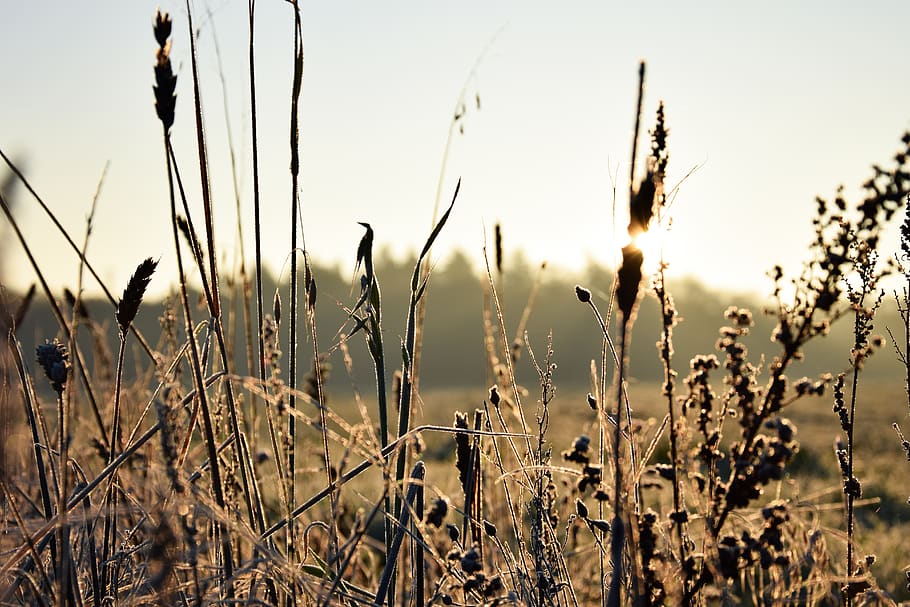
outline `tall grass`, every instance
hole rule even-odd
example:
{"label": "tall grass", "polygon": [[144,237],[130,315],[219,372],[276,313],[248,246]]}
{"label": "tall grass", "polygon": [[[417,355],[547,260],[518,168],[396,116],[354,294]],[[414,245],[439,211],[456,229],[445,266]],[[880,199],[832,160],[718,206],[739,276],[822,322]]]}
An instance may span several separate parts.
{"label": "tall grass", "polygon": [[[500,605],[893,604],[897,589],[878,586],[874,559],[856,539],[863,494],[855,448],[863,398],[862,364],[882,344],[873,334],[877,309],[883,300],[879,280],[890,268],[878,251],[883,231],[908,198],[910,134],[890,171],[877,167],[860,202],[818,200],[804,270],[790,279],[775,269],[773,357],[755,361],[747,348],[755,323],[751,310],[729,306],[714,352],[696,356],[681,382],[674,371],[673,331],[681,316],[667,287],[668,259],[648,281],[636,236],[665,226],[674,189],[666,186],[670,127],[660,103],[643,165],[638,162],[646,66],[641,64],[628,186],[629,243],[621,248],[613,284],[575,287],[575,296],[592,313],[590,340],[602,344],[602,359],[591,362],[590,422],[563,451],[552,443],[559,372],[552,340],[527,333],[540,276],[515,326],[503,310],[504,227],[496,225],[494,261],[480,284],[488,392],[477,393],[474,412],[458,411],[451,427],[423,424],[418,418],[420,340],[434,245],[458,205],[460,181],[446,210],[433,221],[411,274],[405,319],[383,317],[381,278],[373,261],[374,232],[368,223],[355,255],[360,285],[330,343],[317,342],[318,291],[300,211],[299,100],[304,75],[300,7],[289,1],[294,44],[289,106],[289,283],[265,312],[256,98],[255,0],[248,0],[253,217],[235,219],[253,224],[255,275],[250,285],[243,260],[237,277],[223,268],[214,233],[215,202],[212,198],[192,8],[187,4],[196,158],[203,218],[194,217],[184,184],[187,167],[171,138],[177,107],[169,15],[156,15],[155,109],[162,125],[163,178],[178,273],[157,340],[146,339],[134,325],[157,261],[142,261],[118,300],[56,218],[55,225],[112,305],[118,347],[113,357],[98,323],[80,307],[81,290],[70,298],[73,313],[65,315],[3,195],[0,204],[53,311],[59,332],[42,343],[24,345],[18,331],[31,299],[2,291],[3,436],[24,433],[30,446],[27,470],[5,465],[0,476],[0,604]],[[789,480],[799,448],[796,425],[785,416],[809,398],[824,397],[833,381],[834,428],[844,434],[834,454],[842,474],[843,522],[830,529]],[[664,419],[649,423],[641,418],[628,388],[631,342],[656,334],[664,373],[660,391]],[[349,419],[330,405],[324,382],[332,355],[354,374],[348,343],[363,336],[376,382],[366,397],[353,387],[361,419]],[[855,327],[850,369],[816,378],[789,378],[810,343],[824,338],[832,323],[851,316]],[[445,435],[455,454],[451,461],[430,461],[421,450],[424,434]],[[905,327],[896,349],[910,379],[910,308],[906,291],[897,297]],[[639,302],[654,295],[661,310],[659,327],[636,325]],[[0,156],[52,220],[53,210],[0,149]],[[520,384],[516,367],[528,363],[538,376],[536,390]],[[400,344],[389,348],[387,326],[402,320]],[[906,220],[902,231],[904,280],[910,237]],[[85,365],[89,355],[108,364],[94,373]],[[245,331],[232,331],[234,311],[241,310]],[[910,445],[896,423],[899,440],[910,460]],[[142,354],[128,370],[131,347]],[[460,119],[458,105],[449,138]]]}

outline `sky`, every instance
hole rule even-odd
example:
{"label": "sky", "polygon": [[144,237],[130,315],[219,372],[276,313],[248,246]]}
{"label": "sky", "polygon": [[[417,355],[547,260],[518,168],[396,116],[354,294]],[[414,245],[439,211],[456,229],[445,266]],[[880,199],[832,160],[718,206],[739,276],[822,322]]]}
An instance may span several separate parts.
{"label": "sky", "polygon": [[[672,276],[694,275],[712,286],[762,294],[771,290],[765,274],[776,262],[797,270],[810,238],[815,195],[831,197],[842,183],[853,200],[874,162],[887,166],[910,122],[909,3],[836,1],[743,3],[464,1],[450,3],[409,0],[382,2],[365,1],[301,2],[305,56],[301,110],[301,198],[305,247],[316,258],[351,272],[364,221],[375,229],[377,244],[400,256],[419,249],[429,232],[440,174],[442,205],[450,201],[458,178],[463,182],[452,216],[433,253],[440,260],[459,247],[481,266],[484,241],[501,222],[507,254],[520,249],[533,267],[544,260],[557,270],[574,271],[591,262],[614,266],[622,239],[639,60],[648,63],[642,127],[650,129],[659,100],[664,100],[670,135],[669,184],[679,184],[664,245]],[[155,2],[111,0],[28,2],[0,0],[5,17],[0,25],[0,52],[4,58],[0,99],[0,149],[20,163],[32,184],[79,243],[84,238],[87,217],[106,164],[87,255],[116,294],[145,256],[162,260],[151,289],[159,294],[175,284],[176,266],[169,223],[166,171],[152,93]],[[230,149],[235,151],[246,257],[253,259],[247,1],[195,0],[193,5],[217,220],[216,233],[223,262],[234,265],[239,255]],[[290,4],[279,0],[256,2],[257,80],[265,263],[286,276],[290,250],[289,121],[294,19]],[[178,78],[174,144],[197,220],[202,222],[196,158],[186,5],[165,0],[160,5],[175,20],[171,55]],[[53,290],[76,286],[78,262],[22,188],[17,191],[15,213]],[[4,219],[0,223],[5,283],[20,289],[35,280]],[[443,165],[447,136],[461,94],[467,107]]]}

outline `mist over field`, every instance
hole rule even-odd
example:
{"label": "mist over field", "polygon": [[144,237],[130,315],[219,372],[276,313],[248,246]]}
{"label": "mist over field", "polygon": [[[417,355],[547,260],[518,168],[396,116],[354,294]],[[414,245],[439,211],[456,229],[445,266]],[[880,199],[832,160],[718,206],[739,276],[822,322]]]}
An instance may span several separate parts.
{"label": "mist over field", "polygon": [[[575,390],[590,389],[592,360],[600,365],[601,341],[592,337],[597,323],[575,297],[576,283],[591,289],[607,311],[614,275],[609,269],[592,263],[580,273],[530,264],[522,251],[506,255],[502,277],[493,269],[494,280],[502,306],[509,344],[526,336],[515,334],[536,280],[541,281],[530,308],[526,329],[529,346],[540,356],[545,352],[551,334],[557,370],[553,378],[558,387]],[[475,388],[480,399],[492,381],[485,360],[483,313],[487,279],[472,256],[460,251],[436,262],[429,283],[421,389]],[[751,309],[756,322],[746,343],[754,360],[773,354],[774,345],[770,338],[776,320],[762,312],[774,303],[750,293],[725,292],[705,286],[694,278],[670,279],[669,288],[681,316],[674,332],[675,369],[683,378],[688,372],[690,359],[699,354],[720,354],[716,348],[720,328],[728,323],[723,316],[729,305]],[[320,265],[317,260],[312,270],[319,290],[317,299],[319,341],[332,367],[328,385],[330,391],[348,392],[351,382],[346,373],[338,344],[351,328],[345,309],[350,309],[359,294],[359,274],[353,282],[353,264],[348,268]],[[382,293],[384,339],[393,358],[404,335],[409,280],[416,259],[395,257],[386,250],[375,262]],[[630,382],[654,382],[662,379],[663,369],[656,346],[660,328],[659,309],[653,294],[644,293],[636,322],[639,327],[630,345]],[[835,322],[830,335],[807,347],[805,362],[794,366],[794,372],[812,378],[824,372],[836,373],[849,369],[852,328],[849,317]],[[29,348],[56,334],[54,318],[39,295],[17,333]],[[900,364],[890,342],[868,362],[864,375],[877,381],[899,381]],[[363,339],[357,335],[348,342],[354,361],[354,381],[371,382],[373,371]],[[135,326],[151,339],[160,332],[159,320],[163,310],[163,301],[146,301]],[[898,331],[902,325],[892,297],[887,297],[877,317],[874,332],[888,338],[887,330]],[[115,322],[110,303],[91,299],[84,302],[93,321],[110,327]],[[526,353],[515,366],[519,379],[523,384],[533,387],[539,379]],[[264,289],[269,307],[276,291],[287,309],[287,282],[277,287],[272,277],[266,277]],[[241,310],[235,300],[231,329],[242,335]],[[301,350],[300,377],[309,371],[313,356]],[[237,349],[238,373],[253,375],[255,370],[245,369],[243,350]],[[239,284],[228,282],[226,302],[235,298]],[[389,382],[400,360],[389,368]],[[286,344],[286,334],[279,337]]]}

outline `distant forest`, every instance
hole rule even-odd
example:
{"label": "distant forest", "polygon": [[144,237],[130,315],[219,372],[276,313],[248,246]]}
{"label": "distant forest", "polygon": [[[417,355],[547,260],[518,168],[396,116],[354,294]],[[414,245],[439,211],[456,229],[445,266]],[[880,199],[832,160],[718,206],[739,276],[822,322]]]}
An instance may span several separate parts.
{"label": "distant forest", "polygon": [[[602,313],[606,316],[613,275],[606,267],[592,264],[577,274],[534,266],[519,253],[507,258],[502,277],[494,271],[497,292],[503,307],[506,329],[510,344],[539,273],[542,280],[526,326],[528,342],[540,361],[546,353],[548,334],[552,334],[556,386],[584,390],[590,385],[591,361],[601,360],[602,334],[588,307],[577,301],[574,288],[577,283],[590,289]],[[483,389],[491,383],[484,346],[483,315],[487,279],[468,255],[458,251],[435,265],[430,281],[421,373],[421,391],[458,387]],[[774,328],[771,319],[760,312],[771,303],[748,296],[714,291],[692,278],[668,283],[681,319],[674,331],[674,365],[681,381],[688,372],[689,361],[694,355],[714,353],[719,329],[728,323],[722,315],[728,306],[749,307],[754,313],[756,324],[747,342],[754,363],[776,351],[769,337]],[[344,269],[316,264],[313,270],[318,289],[317,322],[320,352],[326,352],[331,368],[327,390],[344,392],[353,381],[362,386],[373,385],[373,370],[361,333],[348,342],[354,362],[354,378],[348,377],[337,344],[346,324],[345,306],[351,306],[359,293],[359,274],[355,277],[352,265]],[[401,364],[400,348],[414,259],[396,259],[387,252],[379,252],[375,264],[382,295],[382,320],[389,375]],[[650,293],[645,291],[632,335],[630,354],[630,381],[660,381],[663,372],[655,348],[661,330],[656,300]],[[834,325],[830,336],[816,341],[807,353],[808,364],[796,367],[806,376],[848,369],[852,327],[849,316]],[[17,333],[28,363],[36,345],[60,335],[45,298],[38,292]],[[144,301],[135,323],[154,347],[160,335],[164,301]],[[84,303],[90,320],[104,328],[114,350],[117,333],[112,306],[107,301],[93,300]],[[865,379],[900,377],[899,365],[890,343],[870,361]],[[276,291],[282,299],[281,349],[287,352],[288,285],[277,287],[273,276],[264,281],[264,310],[271,311]],[[886,327],[901,328],[893,297],[885,297],[874,331],[888,337]],[[525,349],[515,369],[520,383],[533,388],[537,375]],[[302,332],[299,350],[301,377],[310,369],[312,346]],[[243,335],[242,312],[236,305],[230,318],[231,330]],[[233,281],[222,282],[225,308],[240,285]],[[137,363],[144,368],[148,360],[137,355],[127,362],[127,373],[134,372]],[[199,306],[194,322],[205,321],[204,306]],[[234,359],[242,366],[247,355],[241,350]],[[79,336],[90,353],[87,330]],[[116,295],[123,287],[108,285]],[[241,367],[236,372],[246,375],[250,371]],[[54,295],[65,302],[62,292]],[[177,327],[182,337],[182,321]]]}

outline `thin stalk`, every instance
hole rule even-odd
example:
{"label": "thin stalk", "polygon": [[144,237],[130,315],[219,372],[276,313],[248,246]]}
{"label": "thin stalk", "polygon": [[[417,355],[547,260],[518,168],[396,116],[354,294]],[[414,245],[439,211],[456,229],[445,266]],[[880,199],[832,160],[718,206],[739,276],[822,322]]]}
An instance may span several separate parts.
{"label": "thin stalk", "polygon": [[[108,563],[111,555],[116,551],[118,497],[118,493],[115,487],[117,483],[117,475],[115,471],[108,485],[104,501],[106,505],[102,549],[102,563]],[[117,364],[116,368],[113,411],[111,423],[111,434],[107,465],[110,465],[117,455],[117,448],[121,441],[120,430],[120,415],[123,367],[126,347],[125,335],[120,331]],[[102,575],[104,589],[116,597],[117,580],[108,580],[109,567],[105,567]]]}
{"label": "thin stalk", "polygon": [[681,493],[680,478],[683,472],[678,450],[679,434],[677,426],[676,406],[674,394],[675,376],[672,366],[672,338],[675,310],[666,290],[664,256],[662,250],[658,274],[656,290],[662,313],[662,332],[659,344],[660,354],[664,368],[664,386],[663,393],[667,400],[670,431],[670,456],[673,473],[673,519],[679,542],[678,557],[683,576],[683,591],[689,586],[689,569],[685,566],[687,537],[685,526],[684,504]]}
{"label": "thin stalk", "polygon": [[[847,591],[845,595],[845,603],[847,607],[851,607],[854,603],[854,597],[849,588],[852,579],[855,573],[855,551],[854,544],[855,522],[855,495],[851,489],[846,496],[846,516],[847,550],[846,560],[847,564]],[[847,429],[847,480],[852,486],[854,482],[854,437],[856,404],[859,374],[859,370],[855,365],[852,381],[850,404],[849,423]]]}
{"label": "thin stalk", "polygon": [[[228,370],[230,366],[222,320],[218,273],[214,231],[214,208],[211,192],[204,124],[199,87],[198,63],[192,15],[189,0],[186,3],[188,18],[194,98],[194,112],[205,223],[209,269],[209,283],[205,284],[205,270],[200,266],[213,328],[218,344],[222,368]],[[251,477],[255,480],[252,464],[248,458],[244,458],[238,443],[233,451],[235,460],[239,465],[244,498],[250,525],[261,530],[265,526],[261,504],[254,504],[252,500],[253,492],[250,488]],[[241,434],[232,386],[228,383],[226,387],[227,405],[232,433],[238,438]],[[208,415],[206,402],[204,398],[200,402],[203,409],[204,424],[210,425],[212,421],[205,419]],[[213,469],[213,481],[220,480],[217,469]],[[167,148],[173,156],[173,150],[168,140]],[[222,538],[223,543],[229,545],[230,538]],[[229,596],[233,593],[230,584],[227,588]],[[181,188],[181,196],[185,203],[185,197]],[[176,173],[177,165],[174,160],[173,166]],[[187,208],[187,218],[188,222],[190,217]],[[178,249],[180,243],[175,243]]]}
{"label": "thin stalk", "polygon": [[[539,291],[542,281],[544,272],[548,263],[542,262],[538,269],[527,300],[516,329],[513,344],[519,345],[524,343],[527,325]],[[512,352],[513,363],[517,353],[518,352]],[[504,279],[500,271],[500,285]]]}
{"label": "thin stalk", "polygon": [[[903,288],[904,295],[903,300],[903,309],[898,303],[898,308],[904,324],[904,338],[903,357],[902,361],[905,371],[905,390],[908,397],[908,406],[910,406],[910,272],[905,272],[904,277],[907,284]],[[910,246],[910,235],[908,235],[907,246]],[[896,293],[894,298],[897,299]]]}
{"label": "thin stalk", "polygon": [[58,513],[56,531],[56,540],[58,548],[58,562],[56,566],[57,597],[59,601],[68,601],[72,590],[70,583],[69,565],[70,561],[69,530],[66,518],[66,497],[68,490],[68,474],[69,432],[68,399],[64,396],[67,392],[65,385],[63,390],[57,392],[58,432],[57,440],[58,458],[58,473],[57,508]]}
{"label": "thin stalk", "polygon": [[[291,160],[290,164],[291,182],[291,243],[289,350],[289,375],[288,379],[289,393],[289,409],[296,412],[297,363],[298,259],[299,177],[300,164],[299,153],[299,102],[303,73],[303,50],[301,16],[297,0],[292,0],[294,12],[294,73],[292,87],[290,109],[290,148]],[[287,455],[288,480],[287,511],[291,510],[296,502],[296,467],[295,460],[296,418],[291,414],[288,421],[289,447]],[[296,563],[296,556],[294,526],[290,525],[287,530],[286,539],[286,551],[288,560],[292,566]],[[288,598],[288,604],[296,604],[295,590],[292,586],[291,594]]]}
{"label": "thin stalk", "polygon": [[356,531],[353,540],[349,540],[346,545],[347,553],[338,568],[335,574],[331,585],[322,597],[319,607],[329,607],[333,600],[337,600],[338,595],[337,592],[339,586],[345,587],[345,583],[342,577],[350,565],[352,560],[357,557],[359,553],[358,549],[366,535],[367,530],[385,505],[385,494],[383,497],[374,503],[373,507],[370,512]]}
{"label": "thin stalk", "polygon": [[[236,149],[234,143],[228,103],[227,85],[216,31],[213,29],[212,36],[218,67],[219,76],[222,86],[222,95],[226,132],[230,157],[231,174],[234,197],[236,221],[237,247],[239,266],[240,282],[239,286],[245,349],[248,372],[252,374],[255,364],[252,331],[252,315],[249,296],[250,288],[250,282],[246,263],[245,242],[241,209],[241,198]],[[256,423],[251,424],[246,419],[245,430],[249,434]],[[207,7],[209,18],[213,18],[211,7]],[[224,357],[228,363],[233,363],[233,358]],[[234,343],[234,339],[228,336],[227,343]],[[256,412],[255,402],[250,411]],[[233,311],[236,307],[232,304],[229,309]],[[234,373],[234,369],[227,369],[230,373]],[[241,462],[245,458],[240,454]],[[228,326],[234,326],[229,321]],[[258,518],[262,517],[257,513]]]}
{"label": "thin stalk", "polygon": [[[191,362],[191,369],[194,387],[202,413],[204,433],[203,435],[211,464],[212,489],[218,508],[225,509],[225,503],[220,468],[218,463],[213,424],[203,380],[199,351],[194,337],[192,315],[189,299],[188,290],[177,224],[176,200],[174,182],[174,172],[169,151],[171,147],[169,133],[164,130],[164,151],[167,168],[172,229],[178,268],[180,298],[184,313],[185,329],[190,346]],[[233,595],[233,560],[231,543],[224,521],[218,520],[217,527],[221,541],[224,566],[223,588],[229,596]]]}
{"label": "thin stalk", "polygon": [[420,522],[424,516],[424,483],[417,483],[415,501],[414,512],[416,516],[411,518],[412,540],[412,552],[414,563],[414,569],[413,578],[415,586],[414,595],[414,604],[420,606],[425,604],[425,576],[426,578],[424,551],[422,544],[418,539],[421,535]]}
{"label": "thin stalk", "polygon": [[[410,300],[407,319],[405,340],[403,348],[402,378],[401,383],[397,437],[401,438],[407,434],[409,429],[412,392],[414,378],[413,359],[415,348],[417,316],[417,309],[420,301],[425,294],[428,282],[421,279],[424,261],[429,252],[432,245],[447,221],[458,195],[460,188],[459,180],[450,205],[430,234],[417,260],[412,274]],[[397,486],[402,486],[404,482],[406,463],[408,448],[403,448],[398,455],[395,480]],[[396,493],[394,512],[399,510],[401,501],[400,494]]]}
{"label": "thin stalk", "polygon": [[[90,263],[64,227],[22,173],[0,148],[0,156],[11,170],[30,193],[70,246],[76,253],[103,292],[108,301],[116,308],[118,302]],[[154,352],[142,334],[136,327],[131,327],[143,349],[153,362],[155,359]],[[11,214],[7,212],[9,219],[13,222]],[[102,440],[106,440],[106,435]]]}
{"label": "thin stalk", "polygon": [[[50,521],[53,516],[53,510],[51,492],[48,482],[46,465],[44,459],[45,444],[48,449],[50,445],[46,432],[46,425],[43,421],[43,416],[41,408],[37,406],[30,378],[26,372],[22,357],[21,349],[12,332],[12,327],[7,337],[11,352],[14,359],[23,393],[23,402],[27,419],[30,428],[37,474],[45,520]],[[41,570],[42,575],[46,578],[46,573],[40,559],[34,559],[23,568],[25,572],[30,571],[31,567],[37,565]],[[50,542],[51,562],[57,562],[57,542]],[[41,433],[45,436],[45,443],[41,442]],[[43,431],[39,434],[39,423]],[[53,587],[48,581],[48,589]]]}
{"label": "thin stalk", "polygon": [[250,107],[252,162],[254,225],[255,255],[256,311],[256,315],[258,343],[258,364],[256,371],[260,382],[264,382],[266,375],[265,367],[263,325],[264,317],[263,310],[261,232],[260,188],[257,109],[256,96],[255,59],[255,0],[249,0],[248,5],[249,27],[249,51]]}
{"label": "thin stalk", "polygon": [[194,97],[194,111],[197,145],[205,224],[206,228],[207,251],[209,259],[209,277],[211,281],[212,297],[214,308],[213,316],[220,316],[220,300],[216,257],[212,200],[203,115],[201,104],[196,44],[190,0],[186,0],[186,5],[189,34],[193,89]]}
{"label": "thin stalk", "polygon": [[[202,260],[201,252],[191,243],[202,283],[202,288],[211,317],[209,325],[217,340],[221,365],[226,371],[230,373],[229,351],[224,333],[222,318],[218,315],[220,307],[215,300],[216,295],[210,286]],[[234,458],[240,470],[243,494],[248,515],[249,525],[260,530],[264,529],[263,507],[259,500],[252,500],[250,485],[257,482],[253,465],[244,455],[235,449]],[[193,222],[173,146],[168,143],[169,155],[173,170],[175,180],[188,225],[193,232]],[[231,430],[236,436],[241,434],[239,418],[232,385],[229,382],[226,386],[226,394]],[[210,341],[207,336],[205,343]]]}
{"label": "thin stalk", "polygon": [[[388,420],[388,412],[385,357],[381,331],[381,320],[379,308],[374,311],[371,306],[370,317],[371,326],[370,333],[370,350],[373,358],[376,379],[377,405],[379,412],[380,447],[383,449],[388,446],[389,439]],[[390,547],[392,528],[390,519],[387,515],[384,520],[385,539],[387,553]],[[384,506],[386,514],[390,514],[392,510],[392,500],[387,490],[384,494]],[[377,294],[376,302],[379,306],[378,284],[376,282]]]}
{"label": "thin stalk", "polygon": [[527,438],[526,434],[497,432],[480,432],[471,430],[431,425],[422,425],[414,428],[405,435],[394,440],[375,457],[371,457],[363,460],[322,489],[312,495],[296,507],[289,518],[279,521],[270,527],[259,539],[265,541],[286,527],[290,522],[308,511],[328,496],[367,470],[385,461],[400,449],[406,446],[407,440],[422,432],[437,432],[451,434],[463,434],[496,437],[504,437]]}
{"label": "thin stalk", "polygon": [[[91,500],[88,495],[83,501],[83,523],[85,540],[86,545],[84,549],[89,556],[89,578],[92,591],[93,607],[101,607],[102,599],[102,588],[95,556],[97,554],[94,533],[94,521],[92,515],[92,509]],[[86,477],[84,471],[74,462],[74,470],[78,475],[78,482],[77,487],[85,486],[86,482]]]}
{"label": "thin stalk", "polygon": [[75,300],[73,306],[70,325],[70,349],[72,350],[76,345],[76,337],[80,316],[77,311],[82,304],[83,284],[85,269],[85,264],[83,260],[86,259],[88,246],[93,227],[98,202],[101,194],[101,190],[105,180],[110,164],[109,160],[105,165],[103,169],[94,193],[90,210],[86,222],[86,229],[83,241],[77,275],[77,286]]}
{"label": "thin stalk", "polygon": [[[356,271],[363,265],[364,272],[363,281],[364,286],[360,298],[351,311],[351,316],[357,322],[349,337],[362,327],[364,331],[367,345],[373,364],[376,382],[380,448],[384,448],[388,445],[389,437],[385,355],[382,337],[382,297],[378,279],[375,274],[373,259],[373,246],[374,232],[369,224],[361,223],[366,231],[358,247]],[[386,490],[384,496],[384,535],[386,554],[391,547],[392,527],[392,498]],[[365,307],[365,317],[361,319],[354,315]]]}
{"label": "thin stalk", "polygon": [[388,605],[392,605],[391,591],[394,586],[393,581],[393,574],[396,568],[397,557],[411,516],[411,510],[414,505],[418,489],[422,485],[426,470],[423,462],[418,461],[414,466],[410,476],[405,501],[401,506],[397,531],[392,541],[391,551],[387,556],[385,566],[377,589],[374,607],[380,607],[388,601]]}
{"label": "thin stalk", "polygon": [[[516,400],[515,410],[520,423],[522,432],[526,439],[525,443],[526,453],[530,456],[532,448],[527,424],[519,397],[518,383],[515,376],[514,367],[510,356],[505,356],[505,362],[509,384]],[[485,252],[485,261],[489,290],[499,327],[499,333],[503,353],[508,351],[508,340],[502,307],[489,264],[489,260]],[[533,480],[525,466],[521,466],[528,486],[533,486]],[[512,444],[512,450],[517,462],[522,462],[516,446]]]}
{"label": "thin stalk", "polygon": [[[19,225],[15,220],[4,197],[0,193],[0,206],[10,223],[34,271],[61,330],[66,330],[69,325],[62,312],[20,229]],[[78,369],[80,378],[91,406],[95,421],[98,426],[99,433],[98,437],[105,447],[109,449],[107,433],[104,427],[93,386],[86,371],[86,366],[80,350],[75,343],[70,353],[75,357],[76,366]]]}
{"label": "thin stalk", "polygon": [[[304,263],[305,267],[306,319],[309,324],[312,341],[313,371],[316,388],[323,452],[323,461],[327,483],[331,483],[333,479],[333,467],[329,448],[326,406],[318,342],[315,305],[316,285],[312,277],[310,264],[308,255],[304,251]],[[330,552],[326,561],[332,564],[336,560],[335,556],[338,552],[337,533],[335,522],[337,518],[337,494],[333,493],[330,497],[330,510],[332,523],[328,527]]]}
{"label": "thin stalk", "polygon": [[[630,162],[629,194],[630,210],[636,198],[635,183],[635,174],[638,143],[641,124],[642,109],[645,86],[645,62],[641,61],[639,65],[639,77],[634,129]],[[629,451],[630,465],[630,470],[634,470],[636,466],[636,450],[634,441],[631,436],[632,417],[630,402],[626,400],[626,414],[630,429]],[[624,343],[626,339],[628,330],[632,328],[625,325],[632,323],[633,314],[624,314],[622,320],[623,324],[621,328]],[[641,491],[640,482],[634,485],[634,496],[637,509],[641,511]],[[621,356],[620,371],[625,363]],[[616,416],[620,416],[620,412],[618,407]],[[621,348],[625,348],[626,344],[622,343]],[[642,226],[645,230],[648,226]]]}
{"label": "thin stalk", "polygon": [[[475,77],[477,69],[489,51],[501,31],[501,28],[491,38],[477,57],[460,91],[452,112],[440,167],[434,199],[434,204],[430,226],[436,226],[441,206],[442,194],[450,150],[453,139],[457,126],[462,126],[461,121],[464,116],[464,111],[459,111],[467,105],[465,99],[468,86]],[[413,389],[415,397],[419,390],[419,379],[422,350],[423,329],[425,325],[426,309],[426,302],[418,302],[416,325],[415,346],[412,358],[414,377]],[[431,265],[431,259],[428,255],[422,278],[424,282],[428,281]],[[476,98],[477,108],[481,107],[479,94]]]}
{"label": "thin stalk", "polygon": [[[601,371],[598,388],[597,404],[598,424],[598,461],[603,471],[607,462],[606,452],[607,444],[606,428],[608,417],[606,401],[607,385],[606,381],[607,365],[607,350],[610,342],[609,334],[606,330],[606,324],[602,323],[605,336],[602,343],[601,360]],[[606,583],[606,566],[605,551],[602,547],[598,552],[600,586],[601,606],[606,607],[608,590]],[[598,500],[598,517],[604,521],[604,501]],[[605,535],[602,531],[597,543],[601,546]]]}
{"label": "thin stalk", "polygon": [[[515,508],[509,484],[504,482],[502,486],[505,499],[506,508],[509,515],[513,533],[519,547],[523,546],[524,542],[521,530],[521,525],[518,516],[519,509]],[[495,460],[496,467],[501,476],[505,476],[506,472],[503,457],[496,440],[492,440],[491,443]],[[508,562],[509,572],[513,585],[517,585],[518,581],[515,570],[514,557]],[[487,424],[487,428],[492,432],[491,416],[489,410],[489,406],[486,400],[484,402],[484,409],[486,413]],[[506,423],[501,413],[499,406],[494,406],[496,411],[498,420],[503,428],[507,429]]]}
{"label": "thin stalk", "polygon": [[[0,476],[0,488],[6,502],[6,506],[12,514],[18,528],[24,532],[27,528],[26,524],[22,517],[10,491],[2,476]],[[47,575],[46,569],[41,565],[42,561],[40,557],[36,546],[33,540],[25,533],[25,546],[28,548],[31,562],[39,564],[38,571],[45,586],[49,592],[54,587]],[[94,554],[91,559],[94,564]],[[53,561],[57,557],[52,557]]]}
{"label": "thin stalk", "polygon": [[[248,0],[249,33],[248,62],[250,89],[250,110],[253,192],[255,256],[256,316],[256,329],[258,348],[257,364],[254,371],[251,365],[250,373],[257,373],[257,379],[263,383],[265,379],[265,369],[263,323],[262,262],[259,158],[255,63],[255,0]],[[267,585],[273,601],[277,601],[277,592],[273,581],[267,577]],[[260,504],[259,508],[261,513],[263,509],[258,485],[254,481],[254,486],[257,496],[256,502]],[[254,415],[250,425],[256,429],[258,416]],[[255,401],[251,411],[256,412]],[[269,420],[270,429],[273,429],[272,420]],[[256,442],[257,433],[251,435]],[[263,525],[265,521],[263,514],[262,519]]]}
{"label": "thin stalk", "polygon": [[[119,456],[109,465],[104,468],[93,480],[76,490],[66,503],[65,512],[72,510],[84,500],[102,483],[107,479],[126,461],[141,449],[159,431],[160,427],[157,423],[127,446]],[[51,520],[26,538],[25,544],[37,542],[39,554],[49,542],[53,541],[53,531],[61,515],[58,511]],[[0,568],[0,578],[4,577],[17,567],[22,560],[29,552],[28,545],[22,545],[15,552]],[[17,588],[16,584],[11,584],[0,597],[0,604],[7,604]],[[208,388],[224,376],[225,372],[218,372],[205,379],[204,387]],[[185,406],[197,398],[198,391],[193,389],[180,401],[179,406]]]}
{"label": "thin stalk", "polygon": [[622,432],[622,418],[621,411],[627,340],[628,320],[624,318],[621,328],[620,345],[620,363],[618,367],[617,394],[617,403],[613,443],[614,451],[614,518],[611,527],[611,556],[613,569],[610,582],[607,603],[611,607],[618,607],[621,603],[621,582],[623,575],[623,551],[625,539],[622,496],[622,462],[621,458]]}
{"label": "thin stalk", "polygon": [[630,163],[629,192],[629,200],[632,201],[635,195],[635,174],[638,143],[640,129],[644,91],[645,75],[645,61],[639,63],[639,82],[635,118],[634,133],[631,152]]}
{"label": "thin stalk", "polygon": [[36,404],[30,379],[25,370],[20,346],[10,330],[8,341],[16,366],[23,395],[23,403],[30,430],[41,497],[45,520],[50,520],[53,515],[53,510],[51,500],[51,493],[47,478],[47,471],[44,456],[45,447],[42,443],[39,432],[39,418],[42,414],[40,408]]}
{"label": "thin stalk", "polygon": [[[847,580],[845,603],[849,607],[854,604],[854,593],[851,587],[853,577],[856,573],[854,537],[855,533],[855,503],[857,498],[861,496],[860,484],[854,475],[855,424],[859,377],[865,355],[864,350],[868,343],[866,337],[871,328],[871,315],[867,316],[864,310],[865,296],[870,289],[866,274],[861,270],[862,290],[855,299],[851,298],[854,304],[854,326],[853,369],[848,422],[846,429],[847,439],[847,472],[845,481],[847,548]],[[872,308],[872,315],[880,302],[880,299]]]}

